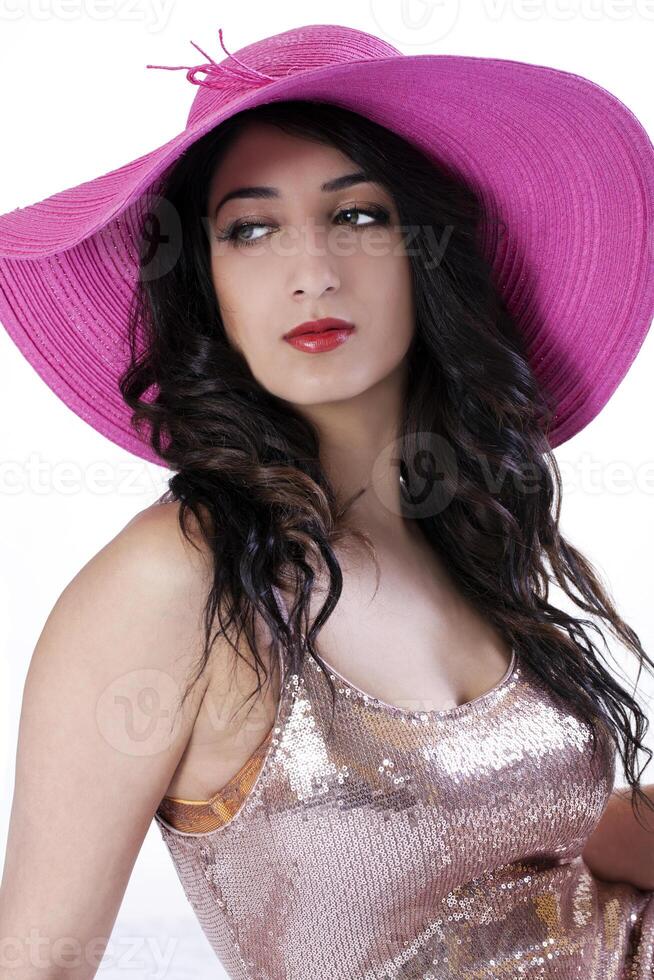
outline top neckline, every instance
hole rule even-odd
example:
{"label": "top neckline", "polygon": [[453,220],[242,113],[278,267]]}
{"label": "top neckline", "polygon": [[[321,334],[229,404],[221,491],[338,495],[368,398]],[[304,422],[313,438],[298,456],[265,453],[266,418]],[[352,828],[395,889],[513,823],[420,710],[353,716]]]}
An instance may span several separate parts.
{"label": "top neckline", "polygon": [[[398,716],[424,718],[446,718],[455,717],[473,711],[487,701],[491,700],[505,687],[513,680],[518,668],[518,659],[517,648],[513,645],[510,662],[503,676],[493,687],[474,698],[461,704],[441,709],[419,709],[407,708],[387,702],[380,698],[365,692],[342,674],[320,654],[321,659],[333,679],[338,679],[344,688],[352,692],[368,706],[381,708]],[[313,658],[307,658],[318,672],[320,668]]]}
{"label": "top neckline", "polygon": [[[334,680],[338,679],[343,687],[351,692],[368,706],[377,707],[404,718],[440,719],[456,717],[475,710],[490,701],[513,680],[518,671],[519,661],[517,649],[514,643],[512,647],[510,662],[504,674],[494,686],[475,698],[461,704],[441,709],[429,709],[425,710],[406,708],[385,701],[364,691],[342,674],[319,653],[320,658]],[[280,610],[287,620],[288,610],[285,600],[278,587],[272,585],[272,590]],[[320,666],[310,655],[307,659],[316,671],[320,671]]]}
{"label": "top neckline", "polygon": [[[395,714],[411,717],[435,717],[439,718],[455,716],[475,708],[479,704],[488,700],[510,682],[516,672],[518,659],[516,649],[514,645],[510,663],[504,675],[492,688],[471,700],[449,708],[429,710],[414,710],[389,703],[365,692],[347,679],[322,657],[323,662],[334,679],[338,678],[344,687],[352,691],[368,705],[373,707],[378,706]],[[190,800],[169,796],[164,798],[174,802],[195,805],[210,805],[213,800],[222,795],[228,786],[238,779],[247,765],[258,755],[265,751],[274,731],[275,724],[273,724],[252,755],[238,772],[222,787],[207,800]],[[319,666],[311,657],[306,658],[316,670],[320,670]],[[285,685],[280,693],[280,703],[283,691]]]}

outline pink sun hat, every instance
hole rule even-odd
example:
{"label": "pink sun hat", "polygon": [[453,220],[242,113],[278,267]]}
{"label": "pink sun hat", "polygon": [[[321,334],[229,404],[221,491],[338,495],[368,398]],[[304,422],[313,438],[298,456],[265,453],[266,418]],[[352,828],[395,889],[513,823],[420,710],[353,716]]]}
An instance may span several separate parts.
{"label": "pink sun hat", "polygon": [[0,216],[0,321],[43,380],[75,413],[116,444],[145,459],[166,465],[130,423],[131,412],[121,398],[117,380],[128,363],[127,326],[130,305],[139,276],[139,240],[167,175],[185,149],[210,130],[241,111],[265,103],[291,99],[317,100],[342,106],[392,130],[455,173],[481,197],[483,209],[479,243],[505,301],[522,334],[532,370],[556,413],[549,438],[552,449],[570,439],[599,413],[626,374],[654,319],[654,149],[640,121],[616,96],[586,78],[549,67],[501,59],[433,54],[407,56],[376,36],[346,26],[305,25],[258,41],[229,54],[217,62],[191,42],[207,60],[196,66],[146,66],[187,70],[187,79],[197,87],[184,130],[164,144],[110,172]]}

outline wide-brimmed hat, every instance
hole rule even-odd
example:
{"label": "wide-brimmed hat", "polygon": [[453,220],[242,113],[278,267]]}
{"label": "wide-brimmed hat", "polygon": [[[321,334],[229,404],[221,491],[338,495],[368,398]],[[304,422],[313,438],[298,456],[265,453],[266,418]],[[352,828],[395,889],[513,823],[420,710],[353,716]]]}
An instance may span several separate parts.
{"label": "wide-brimmed hat", "polygon": [[40,376],[74,412],[115,443],[145,459],[165,465],[145,439],[130,426],[131,413],[121,397],[117,382],[128,361],[127,326],[130,305],[139,275],[139,241],[167,175],[184,150],[217,125],[247,108],[288,99],[316,100],[342,106],[392,130],[441,163],[479,194],[484,208],[479,244],[492,266],[495,281],[522,334],[532,369],[556,413],[548,440],[553,448],[574,436],[599,413],[629,369],[654,318],[654,148],[638,119],[616,96],[586,78],[550,67],[501,59],[438,54],[406,55],[374,35],[342,25],[305,25],[249,44],[217,62],[193,43],[207,61],[196,66],[147,66],[186,69],[188,80],[197,86],[185,128],[164,144],[110,172],[0,216],[0,321]]}

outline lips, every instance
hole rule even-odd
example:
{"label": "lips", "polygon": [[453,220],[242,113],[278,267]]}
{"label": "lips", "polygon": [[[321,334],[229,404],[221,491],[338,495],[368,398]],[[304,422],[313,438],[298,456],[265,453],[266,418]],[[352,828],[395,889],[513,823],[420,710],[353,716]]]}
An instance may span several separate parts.
{"label": "lips", "polygon": [[330,330],[344,330],[353,331],[354,325],[349,321],[338,318],[324,318],[316,321],[307,321],[295,327],[284,335],[284,339],[287,340],[301,336],[308,335],[318,336]]}
{"label": "lips", "polygon": [[330,351],[346,342],[354,332],[354,326],[343,328],[331,327],[315,331],[285,337],[288,344],[305,353],[314,354]]}

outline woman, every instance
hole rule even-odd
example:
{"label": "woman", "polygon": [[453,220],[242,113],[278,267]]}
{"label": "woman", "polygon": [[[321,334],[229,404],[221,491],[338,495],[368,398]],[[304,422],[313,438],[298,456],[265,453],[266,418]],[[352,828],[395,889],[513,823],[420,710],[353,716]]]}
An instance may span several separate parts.
{"label": "woman", "polygon": [[[564,414],[564,384],[544,394],[526,346],[525,319],[511,313],[477,240],[483,217],[499,253],[506,245],[472,188],[408,139],[351,109],[297,97],[244,107],[197,137],[166,168],[136,242],[140,272],[128,318],[130,359],[120,378],[121,397],[158,458],[175,471],[164,499],[139,514],[70,582],[48,619],[29,669],[0,917],[4,935],[23,937],[35,923],[50,940],[65,935],[77,943],[76,977],[95,975],[85,940],[109,934],[143,836],[155,816],[190,902],[225,969],[232,977],[495,976],[651,976],[654,932],[654,868],[646,866],[646,830],[612,798],[617,744],[634,797],[650,804],[633,769],[647,721],[636,701],[601,664],[588,625],[548,601],[548,583],[555,580],[579,608],[603,621],[641,662],[653,666],[634,631],[621,618],[588,561],[560,533],[555,499],[561,484],[551,448],[601,407],[586,393],[583,412]],[[144,740],[119,705],[132,709],[146,694],[154,724]],[[12,965],[12,976],[32,976],[22,938]],[[288,44],[326,29],[308,28],[278,36]],[[636,848],[609,848],[626,827]],[[247,64],[269,67],[254,45]],[[52,944],[49,976],[62,975]],[[332,27],[362,44],[371,37]],[[170,236],[171,216],[184,235]],[[540,337],[556,337],[543,322]]]}

